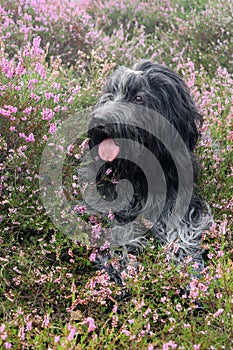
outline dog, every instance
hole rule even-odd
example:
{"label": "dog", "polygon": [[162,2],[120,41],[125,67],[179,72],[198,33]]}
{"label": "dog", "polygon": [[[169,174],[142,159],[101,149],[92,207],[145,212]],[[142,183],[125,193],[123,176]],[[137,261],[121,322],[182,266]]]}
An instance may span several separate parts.
{"label": "dog", "polygon": [[[208,204],[199,196],[197,184],[199,175],[197,157],[193,154],[199,138],[203,119],[196,106],[183,79],[172,70],[149,60],[141,60],[131,68],[120,66],[107,78],[98,102],[91,113],[88,129],[89,146],[91,157],[89,168],[85,170],[86,181],[94,183],[94,193],[90,192],[86,205],[106,215],[110,208],[114,219],[106,230],[110,248],[97,256],[98,268],[106,270],[112,281],[122,285],[122,271],[127,270],[130,254],[136,254],[148,245],[148,236],[167,247],[171,258],[178,265],[191,258],[197,273],[204,268],[203,253],[200,244],[203,231],[208,229],[212,222],[212,217]],[[113,262],[115,256],[117,262]]]}

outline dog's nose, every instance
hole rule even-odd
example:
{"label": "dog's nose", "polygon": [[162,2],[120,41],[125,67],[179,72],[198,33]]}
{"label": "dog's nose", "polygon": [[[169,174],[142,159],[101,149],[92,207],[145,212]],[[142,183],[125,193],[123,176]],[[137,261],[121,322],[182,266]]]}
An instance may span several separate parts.
{"label": "dog's nose", "polygon": [[98,114],[94,116],[92,120],[92,126],[95,128],[104,129],[106,125],[107,121],[107,117],[103,115],[98,115]]}
{"label": "dog's nose", "polygon": [[96,129],[100,130],[104,130],[105,129],[105,125],[96,123],[95,122],[93,127]]}

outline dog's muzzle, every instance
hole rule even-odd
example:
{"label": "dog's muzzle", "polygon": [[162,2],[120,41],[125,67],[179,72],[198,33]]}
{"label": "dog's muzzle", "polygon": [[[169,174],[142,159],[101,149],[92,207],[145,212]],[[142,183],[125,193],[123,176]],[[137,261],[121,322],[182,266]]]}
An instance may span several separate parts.
{"label": "dog's muzzle", "polygon": [[120,152],[120,147],[119,143],[115,139],[114,124],[112,125],[106,124],[106,118],[96,115],[93,119],[89,126],[88,137],[90,138],[89,143],[90,150],[97,145],[97,153],[100,159],[104,161],[112,162],[115,158],[116,159]]}

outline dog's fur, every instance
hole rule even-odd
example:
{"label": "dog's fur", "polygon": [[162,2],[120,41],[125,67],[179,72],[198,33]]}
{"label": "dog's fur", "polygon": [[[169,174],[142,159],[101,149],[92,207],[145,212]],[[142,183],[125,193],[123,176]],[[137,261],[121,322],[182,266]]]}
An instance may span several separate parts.
{"label": "dog's fur", "polygon": [[[149,230],[155,240],[167,245],[171,256],[180,265],[188,256],[192,257],[192,261],[198,263],[197,271],[203,269],[203,259],[200,244],[202,232],[210,226],[212,220],[208,205],[198,196],[196,189],[198,174],[197,160],[193,153],[199,137],[199,129],[202,124],[202,118],[197,109],[183,80],[174,71],[150,61],[141,61],[130,69],[125,67],[119,67],[107,80],[99,101],[92,113],[88,131],[89,143],[93,161],[92,166],[98,169],[96,179],[99,198],[108,201],[110,208],[112,203],[117,197],[115,180],[128,179],[132,185],[133,192],[129,194],[130,199],[126,200],[123,195],[118,193],[123,204],[122,209],[114,212],[115,218],[111,230],[110,242],[112,247],[107,254],[99,255],[99,266],[107,271],[114,282],[121,283],[121,271],[127,267],[129,252],[134,252],[137,247],[146,246],[147,236],[146,230],[140,230],[140,224],[135,220],[143,214],[144,218],[144,223],[148,221],[152,224]],[[180,184],[177,163],[173,158],[171,151],[173,143],[179,164],[186,175],[186,158],[189,158],[193,177],[183,181],[182,193],[191,192],[190,200],[186,209],[184,215],[170,218],[177,199]],[[125,147],[121,144],[119,156],[110,161],[103,162],[98,155],[98,145],[106,138],[124,140],[133,140],[134,144]],[[149,150],[157,159],[159,166],[149,161],[145,149]],[[109,260],[118,249],[118,265],[114,266]],[[158,122],[161,130],[157,130],[156,117],[159,113],[165,123]],[[160,193],[160,188],[166,184],[166,193],[164,202],[164,193]],[[167,120],[172,126],[166,133]],[[110,168],[110,176],[106,179],[106,171]],[[152,184],[148,183],[147,175],[152,179]],[[182,142],[176,143],[180,136]],[[154,214],[161,213],[158,217]]]}

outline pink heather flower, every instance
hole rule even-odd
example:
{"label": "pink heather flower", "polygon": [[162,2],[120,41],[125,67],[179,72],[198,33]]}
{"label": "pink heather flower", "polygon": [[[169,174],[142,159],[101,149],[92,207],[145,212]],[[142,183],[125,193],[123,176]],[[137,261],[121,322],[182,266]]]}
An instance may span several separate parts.
{"label": "pink heather flower", "polygon": [[44,317],[44,319],[42,325],[42,326],[46,328],[49,326],[50,318],[50,317],[47,313]]}
{"label": "pink heather flower", "polygon": [[37,102],[42,98],[36,94],[32,93],[31,92],[30,98],[35,100]]}
{"label": "pink heather flower", "polygon": [[112,171],[112,169],[108,168],[105,173],[107,174],[105,175],[109,175]]}
{"label": "pink heather flower", "polygon": [[68,155],[72,155],[72,152],[74,148],[74,144],[73,146],[72,144],[68,146],[67,149],[67,153]]}
{"label": "pink heather flower", "polygon": [[23,74],[21,75],[25,74],[26,71],[24,65],[24,61],[22,57],[21,57],[18,59],[18,63],[16,68],[16,72],[18,75]]}
{"label": "pink heather flower", "polygon": [[59,102],[60,98],[60,94],[56,95],[54,97],[54,102],[57,103]]}
{"label": "pink heather flower", "polygon": [[59,342],[60,338],[60,336],[55,336],[54,338],[54,342],[55,344]]}
{"label": "pink heather flower", "polygon": [[25,339],[25,334],[24,327],[21,327],[20,326],[18,335],[22,341],[23,340]]}
{"label": "pink heather flower", "polygon": [[57,128],[57,127],[56,123],[52,123],[51,125],[50,123],[49,132],[50,134],[54,134],[56,132]]}
{"label": "pink heather flower", "polygon": [[1,114],[6,117],[9,117],[11,114],[9,110],[5,110],[4,108],[0,108],[0,114]]}
{"label": "pink heather flower", "polygon": [[[112,182],[112,184],[118,184],[120,182],[118,180],[114,179],[110,182]],[[98,159],[97,158],[97,160],[98,160]]]}
{"label": "pink heather flower", "polygon": [[190,296],[194,299],[196,299],[198,297],[199,293],[199,289],[197,285],[197,281],[196,280],[192,280],[194,281],[190,282]]}
{"label": "pink heather flower", "polygon": [[69,256],[74,257],[74,253],[73,253],[72,249],[69,248],[68,253]]}
{"label": "pink heather flower", "polygon": [[58,105],[54,108],[54,112],[59,112],[61,108],[60,105]]}
{"label": "pink heather flower", "polygon": [[183,326],[185,328],[190,328],[191,327],[190,324],[188,324],[184,323]]}
{"label": "pink heather flower", "polygon": [[172,341],[167,342],[169,343],[163,344],[163,348],[161,349],[165,350],[169,350],[169,348],[174,349],[178,348],[177,347],[177,344],[176,344]]}
{"label": "pink heather flower", "polygon": [[1,334],[1,338],[3,341],[6,340],[7,336],[7,333],[6,332]]}
{"label": "pink heather flower", "polygon": [[195,262],[192,267],[195,269],[198,269],[199,267],[199,266],[198,262]]}
{"label": "pink heather flower", "polygon": [[53,98],[54,94],[53,96],[53,93],[48,92],[48,94],[46,91],[45,95],[45,99],[48,100],[52,98]]}
{"label": "pink heather flower", "polygon": [[68,104],[69,102],[69,104],[73,102],[74,98],[72,95],[67,101]]}
{"label": "pink heather flower", "polygon": [[112,311],[113,313],[117,313],[118,307],[117,303],[113,308]]}
{"label": "pink heather flower", "polygon": [[97,238],[101,237],[100,236],[101,229],[101,225],[99,224],[97,224],[93,226],[92,229],[92,234]]}
{"label": "pink heather flower", "polygon": [[33,107],[30,106],[30,107],[25,108],[23,112],[25,112],[23,113],[27,115],[30,114],[32,112],[33,108]]}
{"label": "pink heather flower", "polygon": [[182,309],[182,308],[181,304],[177,304],[176,307],[176,309],[179,313]]}
{"label": "pink heather flower", "polygon": [[52,84],[52,88],[53,87],[58,90],[59,88],[60,90],[60,83],[53,82]]}
{"label": "pink heather flower", "polygon": [[82,205],[84,206],[75,206],[73,209],[74,211],[80,213],[81,214],[85,214],[86,212],[86,206]]}
{"label": "pink heather flower", "polygon": [[94,216],[90,216],[89,219],[90,223],[95,224],[97,223],[97,218]]}
{"label": "pink heather flower", "polygon": [[111,211],[110,211],[108,215],[109,220],[112,221],[114,220],[115,216]]}
{"label": "pink heather flower", "polygon": [[32,330],[32,321],[26,321],[26,331],[28,331]]}
{"label": "pink heather flower", "polygon": [[101,251],[103,251],[109,248],[110,246],[110,242],[109,241],[105,241],[103,245],[101,245],[100,250]]}
{"label": "pink heather flower", "polygon": [[71,328],[70,331],[70,332],[67,338],[69,342],[70,341],[74,338],[74,337],[76,333],[76,327],[75,326]]}
{"label": "pink heather flower", "polygon": [[217,256],[219,257],[223,257],[224,256],[224,252],[220,250],[220,251],[217,252]]}
{"label": "pink heather flower", "polygon": [[148,350],[153,350],[154,348],[154,347],[151,343],[148,347]]}
{"label": "pink heather flower", "polygon": [[15,131],[17,129],[13,126],[10,126],[10,131]]}
{"label": "pink heather flower", "polygon": [[25,133],[19,133],[19,137],[22,138],[26,138],[26,137]]}
{"label": "pink heather flower", "polygon": [[122,330],[121,333],[127,335],[125,336],[130,336],[130,332],[127,330]]}
{"label": "pink heather flower", "polygon": [[38,79],[31,79],[30,81],[29,79],[28,86],[29,90],[33,85],[34,84],[38,83]]}
{"label": "pink heather flower", "polygon": [[222,298],[222,294],[220,293],[216,293],[216,298],[218,299]]}
{"label": "pink heather flower", "polygon": [[195,350],[199,350],[200,349],[200,345],[198,344],[199,345],[195,344],[194,343],[193,349]]}
{"label": "pink heather flower", "polygon": [[14,67],[9,67],[9,68],[6,73],[6,77],[8,78],[12,78],[14,76],[15,72],[15,71]]}
{"label": "pink heather flower", "polygon": [[0,327],[0,333],[3,333],[5,331],[6,327],[7,326],[3,323]]}
{"label": "pink heather flower", "polygon": [[8,342],[5,342],[4,345],[5,348],[8,349],[12,348],[12,344]]}
{"label": "pink heather flower", "polygon": [[113,315],[112,320],[112,327],[116,328],[115,327],[117,326],[118,322],[118,316],[117,315]]}
{"label": "pink heather flower", "polygon": [[24,66],[24,63],[22,58],[20,58],[18,63],[15,69],[15,74],[18,75],[24,75],[26,72],[26,70]]}
{"label": "pink heather flower", "polygon": [[41,38],[39,36],[33,39],[33,43],[31,52],[33,57],[37,56],[41,56],[44,52],[40,47]]}
{"label": "pink heather flower", "polygon": [[83,154],[85,150],[89,148],[89,139],[88,138],[84,140],[80,146],[81,150],[81,151]]}
{"label": "pink heather flower", "polygon": [[90,255],[89,259],[91,262],[95,262],[96,258],[96,253],[91,253],[91,255]]}
{"label": "pink heather flower", "polygon": [[225,310],[220,308],[213,316],[216,317],[220,316],[224,311]]}
{"label": "pink heather flower", "polygon": [[35,142],[34,134],[32,133],[31,132],[27,138],[26,136],[26,142]]}
{"label": "pink heather flower", "polygon": [[153,320],[155,323],[158,319],[158,315],[157,312],[154,312],[153,315]]}
{"label": "pink heather flower", "polygon": [[228,140],[233,141],[233,131],[229,131],[227,138]]}
{"label": "pink heather flower", "polygon": [[86,320],[83,321],[82,324],[86,324],[89,323],[88,329],[88,333],[89,332],[93,331],[96,327],[94,323],[94,319],[90,317],[87,317]]}
{"label": "pink heather flower", "polygon": [[10,105],[4,105],[4,108],[7,109],[8,109],[8,110],[12,115],[12,113],[16,113],[18,109],[16,109],[18,108]]}
{"label": "pink heather flower", "polygon": [[54,113],[52,109],[47,108],[43,108],[41,113],[42,115],[42,119],[45,120],[51,120],[54,116],[55,113]]}
{"label": "pink heather flower", "polygon": [[36,71],[41,77],[43,79],[47,78],[46,77],[45,68],[41,63],[37,62],[36,63],[36,68],[35,66]]}
{"label": "pink heather flower", "polygon": [[146,317],[150,312],[151,314],[152,309],[151,311],[151,308],[146,308],[148,309],[144,312],[143,317]]}
{"label": "pink heather flower", "polygon": [[75,155],[74,153],[74,156],[78,161],[81,157],[81,155],[76,153]]}
{"label": "pink heather flower", "polygon": [[7,337],[7,332],[5,332],[5,328],[6,328],[5,324],[2,324],[0,328],[1,339],[4,341]]}

